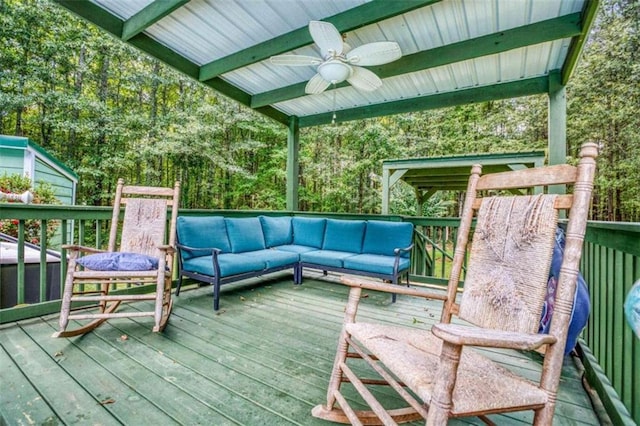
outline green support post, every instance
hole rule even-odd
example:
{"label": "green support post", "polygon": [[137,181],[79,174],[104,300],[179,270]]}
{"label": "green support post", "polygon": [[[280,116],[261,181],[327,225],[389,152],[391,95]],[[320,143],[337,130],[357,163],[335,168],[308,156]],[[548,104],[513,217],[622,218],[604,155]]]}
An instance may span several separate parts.
{"label": "green support post", "polygon": [[[567,136],[567,110],[566,87],[561,84],[561,74],[558,70],[549,74],[549,95],[548,118],[549,138],[548,142],[549,146],[549,165],[563,164],[566,163],[567,147],[566,134]],[[549,188],[549,192],[559,194],[566,194],[566,185],[554,185]]]}
{"label": "green support post", "polygon": [[299,210],[299,200],[298,196],[299,184],[299,124],[298,117],[293,116],[289,122],[287,146],[288,150],[287,155],[287,178],[286,207],[288,211],[294,211]]}

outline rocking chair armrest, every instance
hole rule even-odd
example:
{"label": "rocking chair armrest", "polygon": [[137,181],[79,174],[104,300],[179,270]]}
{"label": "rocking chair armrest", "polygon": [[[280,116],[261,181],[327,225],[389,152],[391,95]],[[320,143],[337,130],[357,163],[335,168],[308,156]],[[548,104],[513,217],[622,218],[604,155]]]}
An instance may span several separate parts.
{"label": "rocking chair armrest", "polygon": [[417,297],[420,297],[439,300],[446,300],[446,293],[442,292],[437,293],[409,287],[377,283],[362,280],[346,276],[341,277],[341,283],[353,288],[357,287],[368,290],[399,294]]}
{"label": "rocking chair armrest", "polygon": [[414,246],[413,242],[411,245],[405,248],[395,248],[394,250],[394,254],[397,256],[410,251]]}
{"label": "rocking chair armrest", "polygon": [[546,344],[552,344],[557,341],[556,337],[547,334],[529,333],[522,333],[453,324],[437,324],[432,327],[432,333],[437,337],[447,342],[457,345],[465,345],[485,347],[493,347],[526,350],[534,350]]}
{"label": "rocking chair armrest", "polygon": [[61,246],[61,248],[74,252],[95,253],[101,253],[105,252],[105,250],[79,245],[70,244],[66,244]]}
{"label": "rocking chair armrest", "polygon": [[162,246],[158,246],[158,249],[167,253],[167,254],[171,254],[175,253],[176,250],[173,246],[169,245],[160,245]]}

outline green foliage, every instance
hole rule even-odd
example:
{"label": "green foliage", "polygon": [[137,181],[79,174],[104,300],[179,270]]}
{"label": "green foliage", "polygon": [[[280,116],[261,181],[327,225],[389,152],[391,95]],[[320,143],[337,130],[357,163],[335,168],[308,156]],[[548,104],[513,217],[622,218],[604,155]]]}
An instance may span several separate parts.
{"label": "green foliage", "polygon": [[[77,197],[80,204],[108,205],[120,176],[130,183],[171,186],[176,179],[182,181],[182,203],[185,208],[285,209],[287,129],[189,79],[44,0],[2,0],[0,8],[0,133],[29,136],[80,174]],[[300,145],[300,206],[301,210],[380,213],[382,160],[389,159],[541,149],[547,146],[547,96],[532,96],[320,127],[302,129]],[[594,139],[602,144],[593,215],[594,219],[640,221],[640,69],[639,2],[627,0],[605,0],[576,72],[568,87],[568,158],[573,160],[581,143]],[[413,189],[400,185],[392,187],[391,211],[398,214],[457,215],[457,194],[435,194],[418,213]]]}
{"label": "green foliage", "polygon": [[[40,182],[35,189],[31,190],[31,180],[18,174],[7,175],[5,172],[0,178],[0,192],[7,193],[21,194],[27,191],[32,191],[34,204],[60,204],[55,197],[54,192],[50,184],[44,182]],[[26,220],[24,224],[24,236],[25,240],[36,245],[40,242],[41,222],[37,220]],[[19,230],[19,220],[4,219],[6,220],[0,220],[0,232],[17,238]],[[58,226],[57,221],[48,221],[46,233],[48,239],[52,238]],[[0,203],[9,202],[0,199]]]}

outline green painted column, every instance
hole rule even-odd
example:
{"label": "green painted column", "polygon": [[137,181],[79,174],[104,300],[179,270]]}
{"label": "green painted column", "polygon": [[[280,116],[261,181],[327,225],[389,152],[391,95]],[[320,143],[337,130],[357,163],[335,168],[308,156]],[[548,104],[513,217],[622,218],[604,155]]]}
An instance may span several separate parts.
{"label": "green painted column", "polygon": [[287,146],[287,166],[286,201],[286,210],[293,211],[299,210],[299,200],[298,196],[299,186],[299,124],[298,117],[292,116],[289,124]]}
{"label": "green painted column", "polygon": [[[561,74],[558,70],[549,74],[549,84],[548,123],[549,141],[548,139],[549,157],[549,165],[563,164],[566,163],[567,147],[567,110],[566,87],[561,84]],[[556,185],[549,188],[549,192],[560,194],[566,193],[566,185]]]}
{"label": "green painted column", "polygon": [[387,168],[383,168],[382,183],[382,205],[381,214],[385,215],[389,214],[390,188],[390,172]]}

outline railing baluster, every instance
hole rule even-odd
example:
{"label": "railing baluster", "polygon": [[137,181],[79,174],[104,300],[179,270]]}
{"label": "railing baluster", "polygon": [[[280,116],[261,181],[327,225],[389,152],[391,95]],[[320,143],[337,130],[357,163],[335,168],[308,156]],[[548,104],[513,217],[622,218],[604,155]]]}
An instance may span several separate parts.
{"label": "railing baluster", "polygon": [[18,224],[18,236],[17,259],[17,304],[20,305],[25,303],[25,248],[24,241],[25,221],[21,219]]}
{"label": "railing baluster", "polygon": [[39,295],[38,302],[42,302],[46,301],[47,297],[46,293],[47,283],[47,221],[43,218],[40,222],[40,230],[39,234],[40,242],[40,251],[39,280]]}

